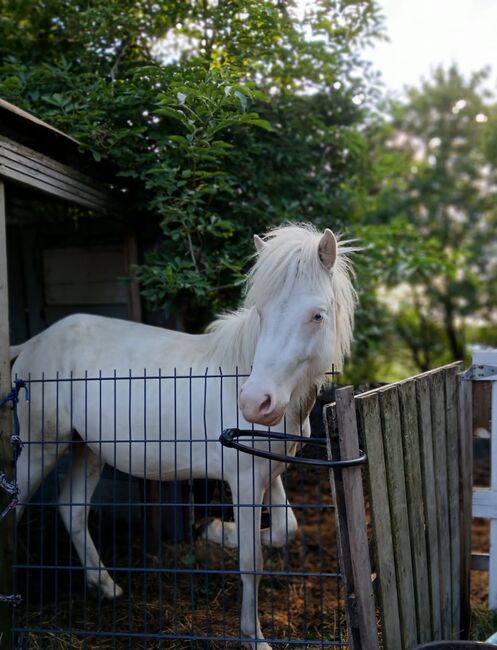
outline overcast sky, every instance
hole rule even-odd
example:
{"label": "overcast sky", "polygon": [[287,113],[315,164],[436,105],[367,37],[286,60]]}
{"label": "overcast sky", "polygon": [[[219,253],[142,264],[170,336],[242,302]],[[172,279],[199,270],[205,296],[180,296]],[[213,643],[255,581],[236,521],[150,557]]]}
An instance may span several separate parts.
{"label": "overcast sky", "polygon": [[491,87],[495,91],[497,74],[497,0],[378,0],[386,17],[386,28],[391,42],[377,44],[368,57],[381,72],[387,88],[396,91],[401,91],[404,85],[417,85],[421,77],[428,77],[431,69],[440,63],[447,65],[455,61],[466,75],[488,64],[492,68]]}

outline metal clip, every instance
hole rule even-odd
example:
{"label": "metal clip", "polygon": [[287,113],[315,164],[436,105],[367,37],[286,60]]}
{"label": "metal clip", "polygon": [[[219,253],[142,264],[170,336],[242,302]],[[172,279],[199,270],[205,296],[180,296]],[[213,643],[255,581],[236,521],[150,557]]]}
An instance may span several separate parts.
{"label": "metal clip", "polygon": [[462,378],[464,380],[484,380],[495,376],[497,380],[497,366],[475,364],[463,373]]}

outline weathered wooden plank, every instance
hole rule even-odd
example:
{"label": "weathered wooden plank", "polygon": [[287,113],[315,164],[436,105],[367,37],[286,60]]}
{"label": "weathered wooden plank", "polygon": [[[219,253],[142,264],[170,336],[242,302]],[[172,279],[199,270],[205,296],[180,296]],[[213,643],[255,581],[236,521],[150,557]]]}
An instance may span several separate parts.
{"label": "weathered wooden plank", "polygon": [[42,154],[0,135],[0,155],[6,164],[10,164],[15,168],[22,170],[28,170],[35,176],[44,176],[55,184],[64,184],[78,192],[92,196],[97,200],[109,201],[109,195],[102,189],[97,187],[97,182],[68,166],[58,162]]}
{"label": "weathered wooden plank", "polygon": [[72,191],[68,191],[65,187],[56,186],[51,183],[47,183],[44,179],[35,177],[28,173],[13,169],[0,160],[0,177],[26,185],[32,188],[64,200],[75,203],[80,206],[98,211],[106,211],[106,208],[91,197],[83,196]]}
{"label": "weathered wooden plank", "polygon": [[[329,474],[333,501],[336,507],[336,519],[338,550],[340,568],[343,578],[345,609],[351,645],[353,649],[361,648],[361,637],[357,618],[355,614],[355,588],[350,551],[350,534],[347,521],[345,492],[343,480],[343,471],[330,469]],[[335,459],[340,458],[340,451],[336,420],[336,404],[331,404],[324,407],[323,412],[327,443],[328,458]]]}
{"label": "weathered wooden plank", "polygon": [[60,248],[52,248],[43,250],[43,263],[46,280],[49,285],[61,282],[61,278],[68,283],[80,284],[86,281],[90,283],[104,282],[116,277],[121,276],[126,272],[125,263],[125,256],[123,248],[120,243],[108,245],[100,245]]}
{"label": "weathered wooden plank", "polygon": [[46,306],[52,306],[75,305],[104,305],[117,304],[126,305],[128,296],[126,289],[122,282],[109,280],[105,282],[98,282],[86,284],[82,283],[80,284],[60,283],[48,285],[46,294]]}
{"label": "weathered wooden plank", "polygon": [[60,191],[81,198],[85,198],[90,202],[98,206],[98,198],[91,192],[86,191],[86,189],[74,185],[66,179],[55,178],[45,170],[38,171],[33,169],[32,166],[11,159],[10,156],[6,156],[4,150],[0,150],[0,165],[3,175],[15,178],[15,174],[21,175],[27,179],[31,179],[32,184],[36,181],[52,188],[53,191]]}
{"label": "weathered wooden plank", "polygon": [[[356,595],[358,623],[361,637],[361,648],[365,650],[375,650],[379,649],[376,621],[374,598],[371,580],[371,570],[367,534],[366,516],[362,480],[362,472],[360,467],[351,467],[343,471],[343,479],[347,521],[349,531],[354,531],[349,537],[351,560]],[[341,459],[350,459],[359,456],[358,434],[353,390],[350,386],[338,390],[336,394],[336,409]]]}
{"label": "weathered wooden plank", "polygon": [[421,466],[424,496],[427,548],[428,570],[430,582],[430,596],[432,632],[432,639],[437,640],[442,639],[439,557],[438,526],[435,479],[435,471],[433,451],[433,442],[431,412],[430,375],[424,375],[415,379],[418,420],[418,428],[420,437],[421,457],[422,462]]}
{"label": "weathered wooden plank", "polygon": [[461,538],[460,515],[459,470],[459,439],[458,416],[457,381],[456,377],[461,368],[455,367],[444,371],[445,390],[446,434],[447,454],[447,468],[449,515],[449,526],[450,534],[449,541],[451,568],[451,639],[459,639],[461,619],[460,598],[461,574]]}
{"label": "weathered wooden plank", "polygon": [[122,279],[125,273],[125,254],[122,246],[117,245],[111,246],[76,247],[60,249],[46,249],[43,254],[43,262],[46,305],[97,304],[126,304],[128,300],[128,290]]}
{"label": "weathered wooden plank", "polygon": [[[8,288],[7,255],[5,186],[0,178],[0,398],[4,397],[9,391],[11,385],[9,351],[9,311]],[[11,513],[1,522],[0,535],[0,594],[11,594],[11,571],[13,532],[13,514]],[[12,449],[10,444],[11,424],[11,413],[9,405],[4,405],[0,410],[0,471],[6,474],[10,480],[12,473],[11,461],[12,455]],[[10,632],[10,606],[4,603],[0,603],[0,648],[4,649],[9,648],[11,639]],[[0,510],[4,508],[5,502],[3,492]]]}
{"label": "weathered wooden plank", "polygon": [[77,145],[81,144],[76,139],[45,122],[17,106],[1,98],[0,99],[0,108],[4,110],[19,116],[22,120],[36,125],[55,134],[60,137]]}
{"label": "weathered wooden plank", "polygon": [[356,401],[359,417],[359,423],[368,458],[368,476],[373,526],[375,561],[375,571],[377,575],[382,625],[382,637],[385,650],[399,650],[402,646],[402,642],[393,541],[388,492],[386,478],[387,474],[384,453],[381,419],[378,393],[374,392],[366,396],[357,396]]}
{"label": "weathered wooden plank", "polygon": [[426,642],[431,640],[431,620],[430,591],[428,567],[428,553],[426,543],[423,483],[422,478],[420,444],[419,437],[415,381],[409,380],[398,386],[401,421],[401,425],[408,505],[409,527],[412,551],[416,607],[418,637],[420,642]]}
{"label": "weathered wooden plank", "polygon": [[28,185],[33,188],[86,207],[102,212],[112,211],[117,212],[119,208],[117,202],[111,194],[103,189],[98,187],[98,183],[70,167],[57,162],[46,156],[14,142],[0,135],[0,175],[11,180]]}
{"label": "weathered wooden plank", "polygon": [[[429,370],[414,376],[409,379],[416,380],[431,376],[432,374],[436,374],[441,370],[451,369],[449,368],[455,367],[459,368],[461,362],[457,361],[445,365],[435,369]],[[379,391],[383,390],[384,388],[375,388],[360,394],[361,395],[357,397],[366,397]],[[407,380],[403,379],[396,382],[389,383],[386,388],[392,388],[397,387],[402,384]]]}
{"label": "weathered wooden plank", "polygon": [[439,548],[440,593],[442,629],[443,639],[449,639],[451,634],[451,618],[452,606],[451,602],[452,592],[451,581],[450,538],[447,459],[446,426],[445,401],[444,373],[441,371],[430,375],[432,425],[434,464],[436,469],[435,476],[435,490],[437,509]]}
{"label": "weathered wooden plank", "polygon": [[389,498],[399,599],[399,606],[403,647],[407,649],[416,644],[417,640],[416,609],[414,591],[414,582],[411,545],[409,530],[408,507],[403,456],[402,436],[400,426],[400,414],[398,394],[398,386],[383,389],[379,393],[384,445],[388,483]]}
{"label": "weathered wooden plank", "polygon": [[462,638],[467,638],[468,634],[471,613],[470,602],[471,547],[472,500],[473,494],[473,443],[472,382],[464,380],[461,373],[457,376],[458,386],[459,430],[459,491],[461,500],[461,622]]}

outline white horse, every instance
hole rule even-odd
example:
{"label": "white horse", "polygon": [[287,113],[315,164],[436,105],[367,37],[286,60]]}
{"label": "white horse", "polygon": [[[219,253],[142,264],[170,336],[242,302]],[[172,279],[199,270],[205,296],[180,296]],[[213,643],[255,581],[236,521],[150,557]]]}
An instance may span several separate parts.
{"label": "white horse", "polygon": [[[208,540],[238,548],[242,584],[241,629],[245,647],[260,650],[271,650],[262,634],[258,614],[258,586],[262,564],[261,544],[282,545],[294,534],[298,524],[287,500],[280,476],[285,465],[222,447],[217,437],[227,427],[251,428],[252,424],[275,427],[285,418],[287,432],[310,436],[308,415],[315,401],[316,389],[334,363],[338,368],[350,347],[355,299],[345,247],[339,246],[330,229],[321,234],[309,226],[285,226],[271,231],[262,239],[255,235],[257,259],[249,275],[243,308],[218,318],[203,335],[190,335],[115,319],[86,315],[69,316],[13,350],[13,376],[28,380],[30,399],[19,403],[20,436],[27,444],[16,465],[22,503],[18,507],[18,517],[22,516],[23,507],[69,445],[75,430],[85,444],[74,445],[73,461],[59,498],[60,513],[84,568],[87,583],[111,599],[123,593],[105,569],[89,533],[87,525],[90,501],[105,462],[133,476],[156,480],[176,480],[206,477],[227,481],[233,494],[235,523],[212,522],[205,531]],[[261,506],[265,497],[273,505],[271,529],[260,530]],[[283,443],[272,443],[272,449],[281,452]],[[223,371],[210,378],[208,368]],[[237,373],[249,375],[246,381],[237,379]]]}

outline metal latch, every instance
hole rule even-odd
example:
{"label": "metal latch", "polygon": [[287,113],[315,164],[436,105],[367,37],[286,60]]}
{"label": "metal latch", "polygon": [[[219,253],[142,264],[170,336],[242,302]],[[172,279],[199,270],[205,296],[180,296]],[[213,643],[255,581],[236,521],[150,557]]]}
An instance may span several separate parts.
{"label": "metal latch", "polygon": [[483,380],[495,376],[497,379],[497,366],[488,365],[484,364],[474,364],[467,370],[463,374],[461,379],[468,380]]}

